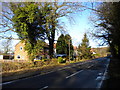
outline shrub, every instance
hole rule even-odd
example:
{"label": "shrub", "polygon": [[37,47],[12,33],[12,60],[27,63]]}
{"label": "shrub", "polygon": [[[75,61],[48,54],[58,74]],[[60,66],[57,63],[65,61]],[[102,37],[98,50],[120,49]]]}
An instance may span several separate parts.
{"label": "shrub", "polygon": [[74,58],[72,57],[69,59],[72,61],[74,61]]}
{"label": "shrub", "polygon": [[43,63],[44,62],[48,61],[48,59],[42,59]]}
{"label": "shrub", "polygon": [[61,63],[65,63],[67,61],[61,57],[58,57],[58,62]]}

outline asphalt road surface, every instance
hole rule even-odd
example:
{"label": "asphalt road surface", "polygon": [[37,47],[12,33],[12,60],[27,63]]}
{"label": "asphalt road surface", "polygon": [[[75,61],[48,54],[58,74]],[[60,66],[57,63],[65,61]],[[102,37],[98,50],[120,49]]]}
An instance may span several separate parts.
{"label": "asphalt road surface", "polygon": [[56,71],[52,71],[48,73],[43,75],[39,75],[27,78],[17,80],[3,83],[0,85],[2,85],[2,89],[10,88],[19,89],[17,88],[26,89],[34,89],[39,90],[53,88],[101,88],[103,81],[105,78],[106,72],[110,59],[105,57],[104,58],[100,58],[92,60],[87,61],[85,62],[72,64],[66,67],[59,69]]}

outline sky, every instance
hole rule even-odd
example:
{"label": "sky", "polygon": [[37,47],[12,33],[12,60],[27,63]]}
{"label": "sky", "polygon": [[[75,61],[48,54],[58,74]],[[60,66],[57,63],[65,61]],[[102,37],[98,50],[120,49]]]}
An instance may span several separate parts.
{"label": "sky", "polygon": [[[91,22],[89,18],[92,14],[91,11],[92,10],[83,10],[85,11],[74,13],[76,14],[71,14],[72,19],[73,18],[72,22],[68,19],[65,17],[61,18],[61,22],[62,20],[65,24],[64,27],[65,25],[65,29],[66,33],[70,34],[70,35],[72,38],[72,42],[74,46],[78,46],[81,42],[83,38],[85,32],[86,33],[88,34],[90,28],[94,28],[95,27],[91,26]],[[98,42],[100,41],[96,42],[91,38],[87,37],[89,38],[90,46],[93,47],[98,47]],[[20,41],[18,40],[14,40],[13,39],[12,44],[14,50],[14,46]],[[55,38],[55,40],[57,40],[61,33],[56,33]],[[12,34],[14,37],[18,37],[17,34]],[[0,44],[2,41],[3,40],[0,40]],[[1,45],[0,48],[2,48]],[[46,42],[48,42],[47,40]]]}
{"label": "sky", "polygon": [[[97,43],[94,39],[93,41],[93,38],[89,37],[90,33],[89,35],[90,29],[95,28],[93,27],[95,26],[91,25],[90,16],[93,15],[92,11],[88,9],[85,10],[81,12],[78,12],[72,15],[74,22],[73,20],[71,24],[68,19],[65,18],[67,17],[62,18],[62,19],[65,23],[67,29],[66,32],[68,32],[72,38],[72,41],[74,46],[78,46],[82,41],[84,34],[85,32],[88,36],[88,37],[90,44],[91,47],[96,47],[94,48],[99,47],[100,47],[99,44],[99,40]],[[90,8],[91,6],[90,7],[91,3],[87,3],[87,4]],[[59,39],[57,38],[61,35],[56,35],[56,39]]]}

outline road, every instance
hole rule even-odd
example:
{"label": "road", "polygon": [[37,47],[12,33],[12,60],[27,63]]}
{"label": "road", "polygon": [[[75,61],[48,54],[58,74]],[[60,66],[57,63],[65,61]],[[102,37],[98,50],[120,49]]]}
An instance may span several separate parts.
{"label": "road", "polygon": [[8,88],[19,88],[23,89],[28,88],[39,90],[45,89],[48,88],[101,88],[102,83],[105,78],[105,73],[109,63],[110,58],[103,57],[105,58],[100,58],[92,60],[88,60],[87,62],[71,64],[71,65],[57,70],[52,72],[52,71],[48,73],[43,75],[39,75],[27,78],[22,79],[9,82],[3,83],[2,86],[3,89]]}

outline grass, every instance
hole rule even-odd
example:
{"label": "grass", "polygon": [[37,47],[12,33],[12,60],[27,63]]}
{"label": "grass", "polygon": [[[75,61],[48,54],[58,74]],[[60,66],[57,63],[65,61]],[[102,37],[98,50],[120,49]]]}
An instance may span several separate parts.
{"label": "grass", "polygon": [[48,66],[53,65],[57,65],[58,64],[56,59],[52,59],[54,60],[49,61],[51,60],[45,61],[36,61],[35,65],[33,62],[26,62],[28,61],[24,62],[1,62],[2,66],[2,70],[3,74],[5,72],[12,72],[21,70],[26,69],[37,68],[46,66],[50,65]]}

